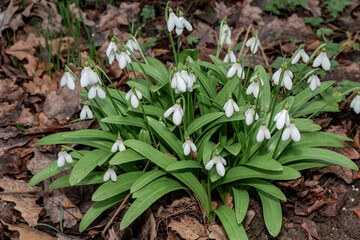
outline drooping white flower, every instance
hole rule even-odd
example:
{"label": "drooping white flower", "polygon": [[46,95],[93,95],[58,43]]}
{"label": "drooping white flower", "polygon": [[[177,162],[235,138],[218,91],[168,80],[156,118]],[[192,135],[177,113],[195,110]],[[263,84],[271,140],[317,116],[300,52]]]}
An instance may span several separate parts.
{"label": "drooping white flower", "polygon": [[186,86],[187,84],[187,90],[190,92],[194,91],[193,90],[193,86],[196,80],[196,77],[194,73],[192,72],[188,73],[188,75],[189,77]]}
{"label": "drooping white flower", "polygon": [[118,52],[117,54],[118,48],[115,42],[115,41],[111,41],[106,51],[106,54],[108,58],[110,66],[112,64],[115,58],[117,58]]}
{"label": "drooping white flower", "polygon": [[290,125],[290,117],[287,109],[283,108],[280,112],[275,115],[274,120],[276,122],[276,126],[279,130],[283,128],[285,124],[288,126]]}
{"label": "drooping white flower", "polygon": [[99,77],[90,67],[88,62],[85,62],[85,66],[82,71],[81,74],[80,83],[81,87],[86,87],[90,84],[100,83],[100,81]]}
{"label": "drooping white flower", "polygon": [[182,26],[183,27],[179,28],[176,25],[176,32],[178,36],[182,34],[184,28],[185,28],[189,31],[193,31],[193,28],[191,24],[183,17],[183,14],[180,10],[179,17],[179,21],[181,22]]}
{"label": "drooping white flower", "polygon": [[216,168],[217,172],[220,176],[224,176],[225,175],[225,171],[226,161],[224,158],[219,155],[216,155],[218,156],[214,156],[205,166],[206,171],[207,170],[211,170],[214,164],[216,164]]}
{"label": "drooping white flower", "polygon": [[266,125],[261,125],[259,128],[256,138],[257,142],[261,142],[265,139],[263,138],[270,139],[271,137],[271,135],[269,130]]}
{"label": "drooping white flower", "polygon": [[291,64],[296,64],[300,59],[301,58],[303,59],[301,60],[305,63],[309,60],[309,56],[308,55],[303,48],[302,46],[299,51],[299,49],[298,49],[296,54],[293,58],[291,62]]}
{"label": "drooping white flower", "polygon": [[236,72],[237,74],[237,76],[241,79],[245,79],[245,72],[242,67],[240,63],[240,62],[239,58],[231,67],[228,72],[227,75],[228,78],[232,78],[235,74]]}
{"label": "drooping white flower", "polygon": [[89,119],[93,118],[93,114],[90,108],[87,104],[85,104],[82,109],[80,113],[80,119],[85,119],[86,117],[86,115]]}
{"label": "drooping white flower", "polygon": [[223,44],[226,39],[226,42],[230,47],[231,43],[231,31],[229,27],[226,23],[224,23],[222,28],[221,37],[219,40],[219,45],[223,45]]}
{"label": "drooping white flower", "polygon": [[358,114],[360,113],[360,91],[359,91],[350,104],[350,107],[353,108],[354,112]]}
{"label": "drooping white flower", "polygon": [[248,126],[251,125],[254,120],[254,114],[255,116],[255,120],[258,120],[259,118],[259,116],[256,112],[255,114],[255,110],[253,108],[249,108],[245,113],[245,121]]}
{"label": "drooping white flower", "polygon": [[122,69],[124,69],[128,63],[131,63],[131,59],[125,50],[124,49],[121,53],[116,56],[116,58],[119,64],[119,67]]}
{"label": "drooping white flower", "polygon": [[121,152],[122,151],[126,149],[126,148],[122,140],[121,139],[117,139],[114,143],[111,149],[111,152],[116,152],[118,150]]}
{"label": "drooping white flower", "polygon": [[282,141],[286,141],[287,140],[291,137],[293,141],[297,142],[301,140],[301,136],[299,131],[296,127],[294,123],[290,123],[290,125],[286,127],[284,131],[283,132],[282,137]]}
{"label": "drooping white flower", "polygon": [[[286,89],[291,90],[293,83],[292,84],[293,73],[289,70],[285,70],[283,76],[283,78],[281,82],[281,86],[284,86]],[[275,84],[277,85],[279,84],[282,68],[279,68],[273,75],[272,79],[273,79]]]}
{"label": "drooping white flower", "polygon": [[[138,50],[138,47],[135,41],[131,38],[129,38],[126,44],[127,47],[133,52],[135,51],[133,50]],[[127,50],[126,51],[128,55],[130,55],[132,54]]]}
{"label": "drooping white flower", "polygon": [[58,153],[57,166],[59,167],[63,167],[65,164],[65,162],[70,163],[74,162],[73,161],[73,160],[70,154],[69,154],[64,150],[63,150]]}
{"label": "drooping white flower", "polygon": [[251,52],[254,54],[256,53],[260,44],[260,42],[258,38],[256,37],[258,36],[255,36],[251,37],[248,41],[247,39],[246,46],[247,47],[249,47]]}
{"label": "drooping white flower", "polygon": [[239,107],[231,97],[230,97],[226,103],[224,104],[223,109],[224,111],[225,109],[225,115],[229,118],[233,115],[234,111],[239,112]]}
{"label": "drooping white flower", "polygon": [[183,26],[180,20],[175,14],[172,10],[173,9],[169,8],[169,16],[167,24],[167,27],[169,32],[173,31],[174,27],[176,26],[178,28],[183,28]]}
{"label": "drooping white flower", "polygon": [[115,182],[117,181],[117,176],[115,171],[113,170],[115,169],[109,168],[108,169],[105,173],[103,178],[103,182],[104,181],[106,182],[110,180],[110,177],[112,181]]}
{"label": "drooping white flower", "polygon": [[[125,96],[125,99],[128,100],[131,98],[131,104],[133,108],[137,108],[139,106],[139,102],[138,99],[140,100],[142,99],[142,95],[141,92],[140,92],[136,89],[135,88],[136,95],[135,94],[132,90],[133,89],[130,89]],[[137,98],[136,96],[137,95]]]}
{"label": "drooping white flower", "polygon": [[104,90],[101,88],[99,84],[93,84],[91,88],[88,93],[88,98],[91,99],[95,98],[96,96],[97,94],[99,98],[102,99],[106,98],[106,94]]}
{"label": "drooping white flower", "polygon": [[231,63],[235,63],[236,61],[236,57],[233,51],[231,49],[225,56],[225,57],[223,61],[227,63],[230,61]]}
{"label": "drooping white flower", "polygon": [[180,125],[182,121],[182,117],[184,116],[184,112],[181,106],[179,101],[176,101],[178,102],[171,107],[164,113],[164,117],[169,117],[172,113],[173,115],[173,121],[175,125]]}
{"label": "drooping white flower", "polygon": [[309,87],[313,92],[316,88],[321,86],[321,83],[319,77],[316,75],[312,75],[312,76],[308,78],[307,83],[309,83]]}
{"label": "drooping white flower", "polygon": [[61,79],[61,82],[60,83],[63,88],[66,84],[67,86],[70,90],[74,90],[75,88],[75,77],[69,72],[65,72]]}
{"label": "drooping white flower", "polygon": [[252,95],[256,98],[258,98],[260,90],[260,84],[259,84],[260,82],[262,87],[264,85],[263,81],[261,77],[257,75],[254,75],[250,80],[250,84],[247,89],[246,92],[247,95],[254,94]]}
{"label": "drooping white flower", "polygon": [[187,139],[183,144],[182,146],[184,153],[185,156],[189,155],[191,150],[194,152],[198,151],[197,150],[197,149],[195,145],[190,139],[188,136]]}
{"label": "drooping white flower", "polygon": [[[177,92],[185,92],[187,88],[186,81],[178,71],[175,71],[175,72],[171,81],[171,88],[172,88],[179,91]],[[177,70],[176,68],[175,70]]]}
{"label": "drooping white flower", "polygon": [[313,67],[317,67],[321,65],[323,69],[327,71],[328,70],[330,70],[331,66],[330,60],[329,59],[326,53],[326,51],[324,48],[321,53],[316,57],[313,63]]}

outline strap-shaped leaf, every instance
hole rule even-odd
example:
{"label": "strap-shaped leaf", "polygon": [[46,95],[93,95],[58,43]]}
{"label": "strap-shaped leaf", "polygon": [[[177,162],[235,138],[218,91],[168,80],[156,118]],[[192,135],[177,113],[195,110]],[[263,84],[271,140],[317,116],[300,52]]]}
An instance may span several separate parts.
{"label": "strap-shaped leaf", "polygon": [[106,117],[100,120],[103,122],[115,124],[126,125],[138,127],[147,129],[146,128],[146,125],[143,119],[138,117],[127,115],[128,116],[115,115],[107,117]]}
{"label": "strap-shaped leaf", "polygon": [[239,189],[234,187],[232,188],[234,197],[235,212],[237,223],[239,224],[242,222],[246,215],[248,209],[249,203],[249,195],[247,190],[245,189]]}
{"label": "strap-shaped leaf", "polygon": [[191,160],[182,160],[173,163],[165,169],[167,170],[165,171],[176,171],[186,169],[202,169],[203,167],[202,165],[195,161]]}
{"label": "strap-shaped leaf", "polygon": [[[148,75],[149,75],[154,78],[155,81],[159,84],[164,84],[168,83],[168,73],[162,62],[154,58],[150,57],[146,57],[148,64],[146,64],[140,63],[140,64],[146,73]],[[136,62],[131,62],[133,63],[130,63],[135,70],[142,72],[142,70]]]}
{"label": "strap-shaped leaf", "polygon": [[271,156],[265,155],[259,155],[251,158],[245,165],[261,169],[272,171],[281,171],[283,170],[283,166],[277,161],[271,158]]}
{"label": "strap-shaped leaf", "polygon": [[313,133],[302,133],[301,136],[301,141],[297,142],[293,142],[287,147],[285,151],[293,151],[290,149],[299,148],[322,147],[344,147],[343,143],[337,139],[337,134],[330,133],[326,132],[317,132]]}
{"label": "strap-shaped leaf", "polygon": [[280,232],[282,224],[282,211],[280,201],[276,198],[260,190],[258,190],[258,191],[262,204],[263,211],[263,215],[266,227],[270,234],[274,237],[276,237]]}
{"label": "strap-shaped leaf", "polygon": [[[103,183],[103,177],[105,172],[103,171],[96,171],[92,172],[88,175],[75,186],[85,185],[89,185]],[[70,175],[70,174],[61,177],[52,182],[49,187],[51,189],[55,189],[60,188],[67,187],[71,186],[69,181]]]}
{"label": "strap-shaped leaf", "polygon": [[156,179],[166,174],[167,173],[161,170],[153,170],[148,172],[147,172],[136,180],[131,187],[130,190],[131,193],[134,193],[141,189]]}
{"label": "strap-shaped leaf", "polygon": [[227,82],[222,88],[218,94],[216,96],[214,100],[217,103],[221,105],[219,106],[223,106],[228,99],[229,94],[231,94],[236,90],[239,83],[239,81],[236,77],[235,79],[231,79],[227,81]]}
{"label": "strap-shaped leaf", "polygon": [[241,185],[250,186],[267,193],[272,196],[284,201],[286,201],[286,197],[279,188],[275,186],[267,181],[262,180],[258,179],[245,179],[247,180],[242,180],[240,183]]}
{"label": "strap-shaped leaf", "polygon": [[222,205],[215,210],[213,210],[219,218],[221,222],[224,227],[229,238],[230,239],[243,240],[247,240],[248,238],[246,234],[245,230],[242,225],[242,224],[237,223],[235,213],[229,206],[225,205]]}
{"label": "strap-shaped leaf", "polygon": [[[261,91],[260,100],[260,105],[265,108],[268,108],[270,104],[271,98],[271,91],[269,77],[264,67],[260,65],[256,65],[254,71],[254,73],[258,73],[261,78],[262,79],[264,84],[261,88],[260,93]],[[248,76],[249,78],[251,77],[249,76]]]}
{"label": "strap-shaped leaf", "polygon": [[210,113],[203,115],[200,117],[196,119],[189,125],[187,129],[187,133],[190,135],[202,127],[214,121],[220,117],[224,115],[224,113],[222,112],[212,112],[214,113]]}
{"label": "strap-shaped leaf", "polygon": [[321,126],[318,125],[313,123],[314,122],[310,119],[305,119],[297,118],[299,119],[294,119],[294,123],[296,127],[297,127],[299,131],[304,132],[316,132],[320,130],[321,130]]}
{"label": "strap-shaped leaf", "polygon": [[124,150],[115,154],[110,161],[110,164],[115,165],[117,165],[132,162],[140,160],[146,159],[144,156],[138,153],[131,149],[127,149],[125,150]]}
{"label": "strap-shaped leaf", "polygon": [[310,159],[306,160],[302,160],[294,162],[291,163],[286,165],[287,166],[299,171],[301,170],[318,167],[329,166],[334,165],[333,163],[321,160],[313,159]]}

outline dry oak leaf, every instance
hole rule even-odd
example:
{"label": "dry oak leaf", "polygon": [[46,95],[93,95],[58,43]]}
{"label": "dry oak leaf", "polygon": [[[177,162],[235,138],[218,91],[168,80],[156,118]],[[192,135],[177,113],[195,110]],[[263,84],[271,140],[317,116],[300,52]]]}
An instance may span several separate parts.
{"label": "dry oak leaf", "polygon": [[15,225],[9,224],[0,219],[1,222],[9,228],[9,230],[19,232],[19,240],[56,240],[56,238],[46,233],[30,227],[29,226],[21,225]]}
{"label": "dry oak leaf", "polygon": [[208,237],[210,238],[208,239],[223,240],[228,240],[227,235],[223,227],[218,225],[219,224],[213,223],[208,227],[210,233]]}
{"label": "dry oak leaf", "polygon": [[140,3],[138,2],[133,3],[129,4],[124,2],[122,2],[119,8],[113,6],[109,4],[107,4],[106,9],[107,9],[105,15],[102,16],[99,23],[98,28],[102,31],[106,30],[121,24],[124,25],[128,25],[128,20],[131,21],[136,20],[138,15],[140,11]]}
{"label": "dry oak leaf", "polygon": [[177,232],[182,238],[191,240],[193,239],[197,239],[202,236],[205,232],[205,228],[197,219],[184,215],[184,216],[180,218],[180,222],[179,222],[175,220],[171,220],[169,226],[172,230]]}
{"label": "dry oak leaf", "polygon": [[39,214],[43,207],[37,206],[36,202],[39,196],[35,195],[30,195],[32,196],[27,195],[17,194],[20,193],[38,191],[42,189],[38,187],[30,187],[25,181],[21,180],[14,180],[7,177],[3,177],[0,181],[0,188],[4,189],[4,193],[9,192],[16,194],[4,194],[0,196],[1,200],[6,201],[14,202],[16,206],[15,205],[15,209],[19,211],[26,222],[31,226],[37,223],[39,218]]}
{"label": "dry oak leaf", "polygon": [[32,81],[23,84],[24,86],[31,95],[38,95],[46,97],[49,93],[54,91],[56,90],[58,85],[57,82],[52,79],[47,75],[44,75],[42,78],[38,77],[34,77]]}
{"label": "dry oak leaf", "polygon": [[231,15],[233,11],[231,7],[225,6],[227,5],[223,2],[215,2],[215,5],[214,10],[217,18],[220,19],[227,19],[229,15]]}
{"label": "dry oak leaf", "polygon": [[[236,13],[238,13],[237,18],[237,22],[246,29],[250,24],[255,24],[258,26],[262,26],[266,25],[261,15],[263,13],[262,9],[256,6],[252,6],[251,3],[254,0],[245,0],[244,2],[240,1],[236,3]],[[237,10],[240,7],[240,11]]]}
{"label": "dry oak leaf", "polygon": [[[0,14],[0,33],[3,31],[4,30],[9,27],[9,24],[12,19],[15,12],[17,11],[18,7],[19,6],[14,6],[14,2],[15,1],[11,0],[8,6],[4,12],[3,10]],[[2,38],[0,34],[0,40]]]}

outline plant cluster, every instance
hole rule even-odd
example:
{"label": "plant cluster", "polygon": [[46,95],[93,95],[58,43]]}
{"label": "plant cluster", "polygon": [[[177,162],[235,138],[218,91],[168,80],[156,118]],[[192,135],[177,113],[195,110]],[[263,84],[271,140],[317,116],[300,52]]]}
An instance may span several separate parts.
{"label": "plant cluster", "polygon": [[[100,214],[110,207],[129,198],[134,200],[121,221],[121,230],[128,226],[159,198],[172,191],[185,190],[202,206],[209,222],[214,221],[217,214],[230,239],[248,239],[242,224],[247,211],[250,196],[259,196],[262,203],[264,220],[269,233],[276,237],[281,230],[282,216],[280,201],[285,201],[286,197],[273,181],[297,179],[301,176],[300,170],[336,164],[357,170],[357,165],[349,159],[335,152],[321,147],[343,147],[342,141],[352,141],[346,137],[320,131],[321,127],[312,122],[311,117],[323,111],[338,111],[338,107],[331,107],[339,97],[321,98],[322,94],[333,85],[333,81],[320,82],[320,73],[332,69],[324,44],[320,45],[309,57],[302,44],[291,58],[281,63],[279,69],[273,74],[269,74],[261,64],[251,68],[252,57],[262,48],[257,32],[244,42],[250,53],[250,61],[247,67],[241,52],[237,57],[231,47],[231,28],[224,19],[221,23],[216,57],[210,54],[211,63],[198,59],[198,49],[180,50],[179,37],[174,38],[172,32],[179,36],[186,31],[192,31],[193,27],[180,10],[174,11],[167,6],[165,15],[169,38],[173,51],[175,64],[166,69],[156,58],[144,57],[135,37],[131,35],[125,45],[114,36],[106,52],[110,64],[116,60],[128,77],[128,93],[118,90],[102,68],[98,66],[89,58],[82,71],[80,79],[67,67],[60,85],[75,89],[74,81],[79,81],[84,90],[80,91],[85,103],[80,115],[80,119],[96,118],[102,129],[91,129],[57,133],[38,140],[37,145],[64,144],[57,160],[37,173],[30,181],[31,186],[72,166],[71,173],[55,180],[49,187],[54,188],[94,184],[101,184],[91,197],[95,203],[86,213],[80,224],[80,231],[84,231]],[[211,203],[217,195],[225,203],[229,196],[233,196],[234,210],[225,204],[214,210]],[[358,93],[350,105],[358,114],[360,110],[360,97]],[[224,60],[219,59],[220,52],[226,43],[230,47]],[[143,63],[135,57],[134,51],[140,51]],[[343,96],[360,88],[356,87],[343,93]],[[81,150],[80,145],[89,146],[91,150]],[[136,77],[135,71],[142,72],[143,78]],[[110,83],[114,88],[107,88],[105,83]],[[297,71],[293,72],[290,67],[296,67]],[[135,72],[132,79],[129,71]],[[69,144],[76,144],[76,150]],[[302,88],[306,83],[310,87]]]}

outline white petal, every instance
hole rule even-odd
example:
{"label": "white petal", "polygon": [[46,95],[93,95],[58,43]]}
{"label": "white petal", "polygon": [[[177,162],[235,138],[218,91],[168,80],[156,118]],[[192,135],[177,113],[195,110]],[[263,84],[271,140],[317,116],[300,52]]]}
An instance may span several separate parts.
{"label": "white petal", "polygon": [[291,62],[291,64],[295,64],[299,61],[300,57],[300,52],[298,52],[293,58]]}
{"label": "white petal", "polygon": [[321,63],[323,69],[327,71],[330,70],[331,66],[330,60],[329,59],[326,55],[326,54],[325,52],[325,56],[322,61],[322,65]]}
{"label": "white petal", "polygon": [[90,108],[87,106],[86,111],[86,115],[87,113],[88,118],[91,118],[89,119],[93,118],[93,114]]}
{"label": "white petal", "polygon": [[97,88],[97,93],[100,99],[105,99],[106,98],[106,94],[104,90],[99,86]]}
{"label": "white petal", "polygon": [[131,89],[126,93],[125,98],[127,101],[128,101],[133,93]]}
{"label": "white petal", "polygon": [[245,72],[239,64],[239,68],[237,70],[237,74],[240,79],[245,79]]}
{"label": "white petal", "polygon": [[96,96],[96,88],[94,84],[89,91],[88,94],[88,98],[91,99],[95,98]]}
{"label": "white petal", "polygon": [[177,28],[176,26],[175,30],[177,35],[180,36],[182,34],[183,30],[183,28]]}
{"label": "white petal", "polygon": [[225,174],[225,169],[222,163],[220,162],[216,164],[216,168],[217,172],[220,176],[224,176]]}
{"label": "white petal", "polygon": [[237,69],[236,68],[234,63],[231,68],[229,70],[227,74],[228,79],[229,78],[232,78],[235,74]]}
{"label": "white petal", "polygon": [[247,40],[246,45],[246,47],[250,47],[253,43],[254,39],[254,37],[251,37],[251,38]]}
{"label": "white petal", "polygon": [[164,113],[164,117],[166,117],[166,118],[170,116],[173,112],[175,107],[175,105],[171,107]]}
{"label": "white petal", "polygon": [[309,58],[308,54],[304,51],[303,50],[302,59],[305,64],[309,59]]}
{"label": "white petal", "polygon": [[118,141],[114,141],[116,142],[112,145],[111,152],[116,152],[118,147]]}
{"label": "white petal", "polygon": [[181,91],[181,92],[185,92],[186,90],[186,84],[183,78],[181,78],[180,74],[177,79],[177,89]]}
{"label": "white petal", "polygon": [[282,69],[280,68],[273,74],[272,78],[275,84],[278,85],[279,84],[279,80],[281,73]]}
{"label": "white petal", "polygon": [[182,118],[181,112],[180,109],[176,109],[174,112],[173,116],[173,120],[174,124],[178,126],[179,125],[181,124]]}
{"label": "white petal", "polygon": [[75,88],[75,84],[74,80],[73,80],[69,78],[67,82],[67,86],[70,90],[74,90]]}
{"label": "white petal", "polygon": [[253,93],[255,89],[255,84],[253,84],[256,82],[254,82],[252,83],[248,86],[248,87],[246,91],[246,94],[249,95]]}
{"label": "white petal", "polygon": [[183,148],[185,157],[186,156],[190,154],[190,146],[188,142],[186,140],[184,147]]}
{"label": "white petal", "polygon": [[86,70],[85,70],[83,74],[81,75],[80,82],[81,87],[87,87],[89,84],[89,77]]}
{"label": "white petal", "polygon": [[231,103],[233,107],[236,112],[239,112],[239,108],[237,104],[236,104],[234,100],[231,99]]}
{"label": "white petal", "polygon": [[132,93],[131,98],[131,104],[133,108],[137,108],[139,106],[139,102],[134,93],[133,95]]}
{"label": "white petal", "polygon": [[287,74],[285,78],[285,74],[283,80],[285,88],[289,90],[291,90],[292,86],[292,81],[291,79]]}
{"label": "white petal", "polygon": [[184,25],[188,31],[193,31],[193,28],[191,24],[185,19],[183,19],[184,23]]}
{"label": "white petal", "polygon": [[189,143],[191,148],[193,152],[196,152],[197,150],[196,146],[193,142],[189,141],[191,142]]}
{"label": "white petal", "polygon": [[316,57],[313,63],[313,67],[317,67],[320,66],[321,62],[322,63],[321,55],[320,55]]}
{"label": "white petal", "polygon": [[270,131],[266,128],[265,131],[265,137],[268,139],[272,138],[271,137]]}
{"label": "white petal", "polygon": [[110,179],[110,175],[109,168],[105,173],[103,178],[103,182],[104,180],[105,182],[109,180]]}
{"label": "white petal", "polygon": [[80,114],[80,119],[85,119],[86,115],[86,113],[85,106],[84,106],[81,111]]}
{"label": "white petal", "polygon": [[110,173],[111,179],[114,183],[115,182],[117,181],[117,177],[116,173],[112,168],[111,170],[112,170]]}
{"label": "white petal", "polygon": [[167,24],[168,31],[170,32],[174,29],[175,25],[173,15],[173,13],[170,13],[169,16]]}
{"label": "white petal", "polygon": [[256,138],[257,142],[262,142],[264,140],[265,134],[262,128],[260,127],[257,134]]}
{"label": "white petal", "polygon": [[66,85],[68,81],[68,76],[67,72],[65,73],[64,74],[61,79],[60,84],[62,87]]}
{"label": "white petal", "polygon": [[63,167],[65,164],[65,157],[62,155],[60,155],[57,160],[57,166],[59,167]]}
{"label": "white petal", "polygon": [[214,164],[214,160],[212,159],[205,165],[205,169],[207,170],[211,170]]}
{"label": "white petal", "polygon": [[290,129],[288,126],[283,132],[282,137],[282,141],[285,141],[289,139],[290,137],[290,133],[291,135],[290,130]]}
{"label": "white petal", "polygon": [[120,55],[119,60],[119,66],[122,70],[123,69],[125,68],[127,63],[125,55],[127,54],[124,52],[123,51]]}
{"label": "white petal", "polygon": [[293,123],[293,125],[291,129],[291,136],[293,140],[293,141],[297,142],[301,140],[301,136],[299,131]]}
{"label": "white petal", "polygon": [[229,102],[231,100],[229,99],[227,103],[228,103],[226,106],[225,113],[228,118],[229,118],[233,115],[234,111],[232,104]]}
{"label": "white petal", "polygon": [[280,129],[278,130],[282,129],[285,123],[286,118],[283,112],[282,114],[278,119],[276,122],[276,125],[277,129]]}
{"label": "white petal", "polygon": [[175,14],[174,12],[170,14],[173,14],[174,18],[174,22],[176,27],[179,28],[183,28],[183,25],[180,20]]}
{"label": "white petal", "polygon": [[142,98],[142,96],[141,92],[135,89],[135,91],[139,100],[143,99]]}
{"label": "white petal", "polygon": [[126,148],[122,140],[117,140],[120,142],[118,144],[119,148],[118,148],[120,152],[126,150]]}
{"label": "white petal", "polygon": [[73,160],[70,154],[69,154],[65,152],[66,154],[65,155],[65,159],[67,163],[72,163],[73,161]]}

